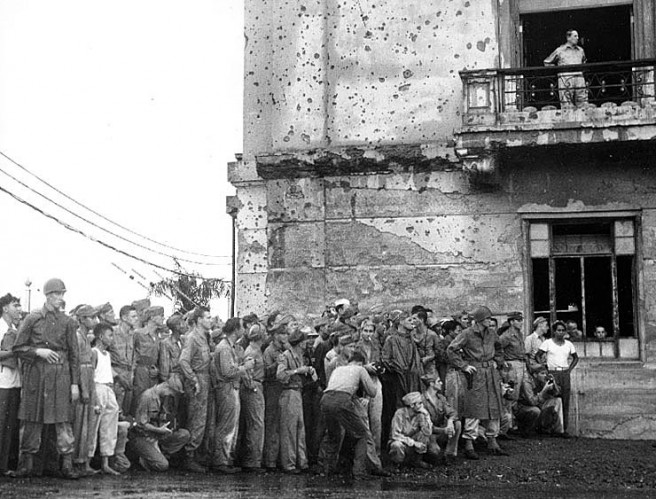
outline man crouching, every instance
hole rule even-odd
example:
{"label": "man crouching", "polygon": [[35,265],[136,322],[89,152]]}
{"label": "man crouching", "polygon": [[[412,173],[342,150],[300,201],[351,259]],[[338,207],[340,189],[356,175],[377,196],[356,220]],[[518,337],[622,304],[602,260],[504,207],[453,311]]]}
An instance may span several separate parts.
{"label": "man crouching", "polygon": [[431,466],[422,459],[427,454],[429,441],[433,431],[430,415],[424,405],[422,395],[418,392],[410,392],[401,399],[406,407],[401,408],[396,411],[391,424],[389,446],[389,454],[391,461],[397,465],[406,463],[413,467],[427,469]]}

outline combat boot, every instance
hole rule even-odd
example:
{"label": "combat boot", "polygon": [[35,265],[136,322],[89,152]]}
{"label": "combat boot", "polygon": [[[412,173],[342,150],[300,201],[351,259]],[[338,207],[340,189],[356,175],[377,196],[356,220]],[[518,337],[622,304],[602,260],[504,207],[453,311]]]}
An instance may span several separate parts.
{"label": "combat boot", "polygon": [[195,473],[205,473],[207,472],[206,468],[199,464],[195,459],[194,453],[192,452],[186,454],[184,462],[183,467],[186,471],[189,471]]}
{"label": "combat boot", "polygon": [[499,456],[509,456],[509,453],[502,449],[497,442],[496,438],[494,437],[488,437],[488,450],[489,454]]}
{"label": "combat boot", "polygon": [[20,461],[21,463],[19,468],[13,476],[17,478],[22,478],[29,477],[33,476],[33,461],[34,455],[26,453],[20,456]]}
{"label": "combat boot", "polygon": [[72,454],[67,454],[62,456],[62,465],[61,474],[62,478],[67,479],[74,480],[79,479],[80,475],[74,471],[72,459]]}
{"label": "combat boot", "polygon": [[478,454],[474,451],[473,441],[469,439],[465,439],[465,447],[464,454],[466,459],[473,460],[479,460],[479,458]]}

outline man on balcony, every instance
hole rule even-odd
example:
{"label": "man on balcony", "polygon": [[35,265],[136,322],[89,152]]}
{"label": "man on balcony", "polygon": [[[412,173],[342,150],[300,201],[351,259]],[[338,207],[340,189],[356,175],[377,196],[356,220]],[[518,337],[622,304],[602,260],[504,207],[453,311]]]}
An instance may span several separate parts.
{"label": "man on balcony", "polygon": [[[587,90],[585,80],[582,72],[578,71],[571,72],[561,72],[558,76],[559,97],[562,108],[581,107],[588,102]],[[586,63],[586,57],[583,48],[578,45],[579,39],[578,31],[571,29],[566,32],[567,42],[559,47],[550,55],[544,61],[545,66],[559,66],[578,65]]]}

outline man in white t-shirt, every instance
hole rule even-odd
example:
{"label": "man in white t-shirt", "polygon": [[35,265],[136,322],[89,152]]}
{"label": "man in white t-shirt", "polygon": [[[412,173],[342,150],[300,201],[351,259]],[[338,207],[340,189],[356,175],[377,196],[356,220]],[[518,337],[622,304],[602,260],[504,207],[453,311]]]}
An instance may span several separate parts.
{"label": "man in white t-shirt", "polygon": [[572,370],[578,363],[579,359],[574,346],[571,342],[565,339],[566,331],[566,325],[561,321],[557,321],[552,325],[553,338],[543,342],[538,351],[537,358],[540,363],[546,363],[549,372],[553,377],[560,388],[563,406],[564,431],[567,432],[568,424],[570,391],[571,387],[570,380],[570,374]]}

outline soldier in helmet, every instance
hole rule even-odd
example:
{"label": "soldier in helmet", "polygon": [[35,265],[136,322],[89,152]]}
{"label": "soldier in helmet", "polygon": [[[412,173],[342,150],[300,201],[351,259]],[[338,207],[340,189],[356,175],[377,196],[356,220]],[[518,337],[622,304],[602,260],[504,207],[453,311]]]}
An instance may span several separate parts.
{"label": "soldier in helmet", "polygon": [[23,477],[32,475],[33,458],[41,446],[41,437],[43,425],[54,424],[57,436],[57,451],[62,457],[62,477],[67,478],[78,478],[73,469],[72,456],[74,449],[74,438],[71,420],[72,406],[79,398],[79,353],[76,333],[77,323],[61,311],[66,290],[64,283],[59,279],[54,278],[47,281],[44,286],[43,291],[46,297],[46,302],[43,308],[28,315],[21,326],[13,349],[23,361],[23,376],[24,386],[34,387],[23,392],[19,413],[22,424],[20,444],[21,463],[17,475]]}
{"label": "soldier in helmet", "polygon": [[498,368],[505,366],[503,351],[498,335],[490,328],[492,315],[488,307],[480,306],[473,312],[474,324],[460,333],[447,348],[447,353],[450,363],[468,377],[468,384],[465,390],[462,415],[465,419],[463,438],[465,442],[465,458],[475,460],[480,459],[474,450],[473,443],[478,434],[479,421],[485,424],[489,453],[495,455],[509,455],[500,448],[496,440],[499,430],[500,420],[502,413],[501,380]]}

